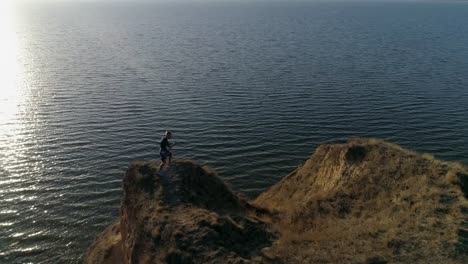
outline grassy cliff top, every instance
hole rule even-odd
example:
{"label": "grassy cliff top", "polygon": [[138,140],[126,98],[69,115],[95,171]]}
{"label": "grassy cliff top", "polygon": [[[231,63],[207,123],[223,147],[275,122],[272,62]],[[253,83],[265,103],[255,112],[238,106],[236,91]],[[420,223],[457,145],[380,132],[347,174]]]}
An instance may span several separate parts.
{"label": "grassy cliff top", "polygon": [[85,263],[375,263],[465,263],[468,256],[468,169],[462,164],[437,160],[427,154],[422,155],[390,143],[375,139],[354,139],[345,143],[321,145],[307,161],[253,201],[247,201],[235,195],[214,171],[190,161],[176,161],[168,170],[157,173],[158,162],[135,162],[130,165],[123,179],[123,192],[119,222],[105,230],[95,241],[88,251]]}

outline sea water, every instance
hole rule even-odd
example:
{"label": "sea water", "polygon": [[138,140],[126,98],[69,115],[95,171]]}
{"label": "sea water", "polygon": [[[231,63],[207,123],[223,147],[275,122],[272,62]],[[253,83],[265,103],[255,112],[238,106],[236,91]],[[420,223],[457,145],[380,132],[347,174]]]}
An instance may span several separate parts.
{"label": "sea water", "polygon": [[306,160],[319,144],[338,141],[351,137],[373,137],[382,138],[421,152],[428,152],[441,159],[468,162],[468,2],[346,2],[253,3],[194,3],[190,4],[146,3],[79,3],[32,4],[19,6],[9,15],[13,22],[2,28],[2,64],[0,106],[0,263],[80,263],[87,248],[98,233],[117,219],[121,190],[121,179],[127,165],[134,160],[158,159],[159,138],[167,128],[174,132],[175,157],[189,158],[211,166],[238,191],[254,198]]}

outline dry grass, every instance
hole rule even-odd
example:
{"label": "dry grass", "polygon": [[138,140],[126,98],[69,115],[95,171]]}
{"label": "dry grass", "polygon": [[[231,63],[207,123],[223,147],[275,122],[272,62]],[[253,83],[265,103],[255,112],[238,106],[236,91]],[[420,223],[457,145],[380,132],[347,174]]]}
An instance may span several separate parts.
{"label": "dry grass", "polygon": [[[108,229],[90,248],[88,263],[103,263],[108,260],[117,261],[116,256],[124,255],[126,260],[132,263],[233,263],[454,263],[467,263],[468,250],[468,169],[463,164],[439,161],[429,154],[420,154],[377,139],[362,139],[356,138],[344,144],[321,145],[311,158],[254,201],[249,202],[233,194],[227,185],[221,181],[214,171],[190,161],[177,161],[172,172],[177,176],[171,184],[154,175],[157,162],[133,162],[124,179],[124,189],[119,230]],[[172,185],[179,201],[173,204],[167,198]],[[124,247],[123,253],[114,250],[118,242],[117,233],[121,234]]]}
{"label": "dry grass", "polygon": [[95,240],[88,250],[87,255],[86,253],[85,263],[92,264],[113,264],[120,263],[123,256],[119,223],[114,223],[105,230],[99,238]]}
{"label": "dry grass", "polygon": [[[323,146],[319,148],[312,158],[297,171],[262,195],[254,203],[272,209],[281,207],[282,220],[276,223],[276,229],[281,232],[280,238],[272,249],[277,255],[291,263],[462,263],[466,253],[456,249],[460,247],[460,228],[468,218],[460,209],[468,203],[460,186],[460,173],[466,173],[466,169],[463,165],[438,161],[428,154],[421,155],[377,139],[354,139],[346,144]],[[326,181],[333,181],[337,188],[321,188],[327,185]]]}

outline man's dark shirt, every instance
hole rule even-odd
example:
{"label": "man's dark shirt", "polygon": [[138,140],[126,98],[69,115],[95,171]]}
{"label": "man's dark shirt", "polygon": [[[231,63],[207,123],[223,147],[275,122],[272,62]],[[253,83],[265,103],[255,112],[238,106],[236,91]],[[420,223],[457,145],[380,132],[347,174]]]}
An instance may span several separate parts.
{"label": "man's dark shirt", "polygon": [[163,152],[169,152],[170,145],[168,139],[164,137],[160,144],[160,151]]}

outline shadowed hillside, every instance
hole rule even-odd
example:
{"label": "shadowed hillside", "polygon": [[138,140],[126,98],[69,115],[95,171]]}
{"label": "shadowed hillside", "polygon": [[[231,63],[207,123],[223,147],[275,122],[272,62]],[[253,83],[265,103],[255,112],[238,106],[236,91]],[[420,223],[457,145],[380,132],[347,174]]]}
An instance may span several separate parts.
{"label": "shadowed hillside", "polygon": [[253,201],[248,202],[239,198],[211,171],[192,162],[180,161],[171,166],[171,170],[159,176],[155,173],[156,163],[148,162],[132,163],[124,177],[120,221],[107,229],[95,241],[88,251],[85,263],[465,263],[468,256],[468,171],[463,165],[435,160],[429,154],[421,155],[379,140],[354,139],[344,144],[321,145],[309,160]]}

